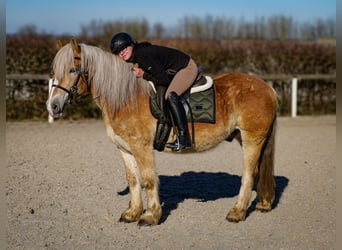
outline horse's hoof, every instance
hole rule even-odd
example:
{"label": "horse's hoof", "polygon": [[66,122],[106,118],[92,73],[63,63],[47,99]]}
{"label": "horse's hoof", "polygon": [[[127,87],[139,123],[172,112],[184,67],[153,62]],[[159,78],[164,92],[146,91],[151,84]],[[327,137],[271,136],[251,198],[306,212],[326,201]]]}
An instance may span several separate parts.
{"label": "horse's hoof", "polygon": [[138,223],[139,226],[148,226],[157,225],[159,221],[159,220],[154,217],[151,213],[146,212],[146,213],[141,216]]}
{"label": "horse's hoof", "polygon": [[236,224],[240,222],[241,220],[237,218],[231,216],[227,216],[226,218],[228,221]]}
{"label": "horse's hoof", "polygon": [[236,224],[240,222],[238,221],[232,220],[228,218],[225,218],[230,222]]}
{"label": "horse's hoof", "polygon": [[123,213],[120,218],[119,221],[119,222],[130,223],[138,221],[139,218],[137,216],[131,217],[130,215],[129,217],[127,213]]}
{"label": "horse's hoof", "polygon": [[135,222],[130,220],[129,220],[123,217],[120,217],[119,221],[118,219],[119,222],[130,223]]}
{"label": "horse's hoof", "polygon": [[122,213],[119,219],[119,222],[130,223],[135,222],[139,220],[142,213],[142,209],[140,210],[127,209],[127,210]]}
{"label": "horse's hoof", "polygon": [[271,204],[268,202],[258,202],[256,205],[256,210],[257,210],[264,213],[269,212],[271,209]]}
{"label": "horse's hoof", "polygon": [[237,211],[237,210],[233,208],[234,209],[230,210],[226,217],[226,219],[230,222],[237,223],[241,221],[244,221],[245,219],[246,214],[245,212]]}
{"label": "horse's hoof", "polygon": [[145,227],[152,226],[152,225],[143,220],[139,220],[138,224],[136,224],[140,227]]}

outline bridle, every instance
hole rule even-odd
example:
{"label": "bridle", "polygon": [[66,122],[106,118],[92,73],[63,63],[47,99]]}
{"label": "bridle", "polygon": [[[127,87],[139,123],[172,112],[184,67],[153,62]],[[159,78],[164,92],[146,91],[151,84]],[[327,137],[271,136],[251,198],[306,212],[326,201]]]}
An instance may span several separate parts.
{"label": "bridle", "polygon": [[[61,89],[69,94],[68,95],[66,98],[65,103],[66,104],[71,104],[74,102],[76,94],[77,94],[78,87],[78,83],[81,77],[86,84],[89,92],[88,72],[84,70],[82,70],[80,66],[77,66],[70,69],[70,72],[76,72],[77,74],[77,76],[72,86],[69,90],[63,87],[56,84],[52,84],[52,87],[55,87]],[[81,60],[81,58],[79,57],[74,57],[75,60]]]}

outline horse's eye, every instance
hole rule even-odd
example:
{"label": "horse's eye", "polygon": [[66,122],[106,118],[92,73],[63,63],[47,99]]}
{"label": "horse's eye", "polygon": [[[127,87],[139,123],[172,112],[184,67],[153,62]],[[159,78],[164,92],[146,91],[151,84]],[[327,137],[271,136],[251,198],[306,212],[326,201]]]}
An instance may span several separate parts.
{"label": "horse's eye", "polygon": [[71,68],[69,71],[69,73],[75,73],[76,71],[76,69],[75,68]]}

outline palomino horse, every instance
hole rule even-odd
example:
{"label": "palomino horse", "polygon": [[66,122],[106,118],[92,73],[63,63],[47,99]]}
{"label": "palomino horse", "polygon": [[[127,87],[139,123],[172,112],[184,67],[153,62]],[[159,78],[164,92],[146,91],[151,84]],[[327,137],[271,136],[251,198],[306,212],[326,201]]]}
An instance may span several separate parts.
{"label": "palomino horse", "polygon": [[[104,124],[108,135],[121,152],[125,167],[130,195],[129,207],[121,214],[120,221],[127,222],[136,222],[140,225],[154,225],[159,223],[162,213],[158,190],[160,185],[154,169],[153,144],[154,133],[156,128],[156,121],[150,113],[149,98],[151,87],[147,81],[135,77],[132,71],[132,65],[125,62],[118,57],[97,47],[80,44],[73,38],[70,43],[61,48],[57,53],[53,62],[53,66],[55,82],[54,87],[51,91],[47,103],[49,114],[55,117],[61,116],[65,105],[89,93],[102,111]],[[256,180],[258,202],[255,208],[264,212],[270,211],[275,194],[274,165],[274,149],[276,114],[277,104],[275,91],[262,80],[250,75],[241,73],[227,73],[213,77],[216,96],[216,123],[195,123],[194,128],[196,139],[194,151],[201,151],[209,149],[226,140],[231,141],[234,137],[239,140],[243,150],[243,169],[240,189],[236,203],[226,216],[228,221],[235,222],[245,220],[247,209],[250,203],[254,179]],[[146,192],[146,209],[143,208],[142,187]]]}

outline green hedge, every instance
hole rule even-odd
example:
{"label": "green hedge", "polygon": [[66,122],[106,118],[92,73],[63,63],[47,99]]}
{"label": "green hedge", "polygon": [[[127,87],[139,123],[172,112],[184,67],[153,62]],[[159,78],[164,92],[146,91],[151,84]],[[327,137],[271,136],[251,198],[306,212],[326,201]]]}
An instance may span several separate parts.
{"label": "green hedge", "polygon": [[[226,40],[222,41],[200,40],[168,39],[160,40],[150,38],[150,42],[171,47],[177,48],[187,53],[196,61],[198,65],[203,67],[206,74],[213,75],[223,72],[239,71],[262,75],[267,74],[336,74],[336,44],[323,44],[308,42],[276,40]],[[58,39],[67,40],[71,38],[67,37],[36,36],[6,36],[6,74],[19,73],[50,74],[52,61],[57,51],[56,43]],[[6,116],[8,120],[37,119],[46,119],[47,115],[45,104],[48,90],[47,81],[9,80],[6,83]],[[336,113],[336,81],[306,80],[298,83],[298,115],[329,114]],[[66,108],[64,119],[95,118],[101,118],[101,112],[90,98],[86,98],[78,105],[73,105]],[[279,95],[279,115],[290,115],[290,101],[291,95],[289,83],[274,80],[273,85]],[[79,42],[95,45],[107,51],[109,41],[90,39],[84,40],[79,37]]]}

